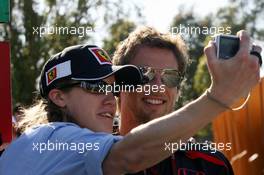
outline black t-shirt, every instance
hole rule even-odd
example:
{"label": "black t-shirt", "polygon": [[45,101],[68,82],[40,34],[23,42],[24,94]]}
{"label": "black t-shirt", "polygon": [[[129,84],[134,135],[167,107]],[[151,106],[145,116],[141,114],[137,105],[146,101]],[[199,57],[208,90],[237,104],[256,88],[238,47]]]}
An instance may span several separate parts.
{"label": "black t-shirt", "polygon": [[222,153],[214,150],[213,154],[210,150],[204,151],[206,150],[185,150],[183,151],[176,151],[172,156],[149,168],[144,171],[139,172],[132,175],[234,175],[232,167],[226,157]]}

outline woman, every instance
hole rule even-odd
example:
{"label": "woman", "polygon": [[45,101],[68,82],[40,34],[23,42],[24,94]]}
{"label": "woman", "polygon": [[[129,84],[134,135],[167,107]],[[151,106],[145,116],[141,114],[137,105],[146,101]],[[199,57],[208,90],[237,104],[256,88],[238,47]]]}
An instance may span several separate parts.
{"label": "woman", "polygon": [[[121,138],[106,133],[112,133],[113,118],[115,114],[116,106],[115,99],[112,93],[107,92],[106,87],[111,85],[115,80],[129,84],[141,82],[141,74],[138,68],[134,66],[112,66],[110,59],[104,51],[96,46],[84,45],[79,45],[66,48],[61,52],[55,55],[45,64],[41,73],[40,88],[40,95],[43,97],[35,105],[28,109],[24,110],[24,118],[19,124],[18,128],[20,133],[24,133],[15,141],[11,145],[6,151],[0,162],[0,174],[97,174],[101,174],[101,164],[112,145]],[[12,168],[8,166],[12,164]]]}

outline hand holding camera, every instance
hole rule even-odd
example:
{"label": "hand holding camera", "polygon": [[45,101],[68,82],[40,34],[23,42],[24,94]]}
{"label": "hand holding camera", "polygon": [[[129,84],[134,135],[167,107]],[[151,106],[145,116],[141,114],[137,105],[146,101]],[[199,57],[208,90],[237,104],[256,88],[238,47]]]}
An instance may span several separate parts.
{"label": "hand holding camera", "polygon": [[242,97],[246,97],[252,88],[259,82],[260,78],[260,66],[262,62],[260,53],[261,51],[261,47],[250,43],[250,38],[248,34],[244,31],[239,31],[237,36],[225,35],[220,35],[216,36],[214,41],[210,41],[208,45],[205,47],[204,51],[207,58],[207,62],[212,81],[210,88],[208,90],[209,95],[223,104],[230,109],[232,104]]}

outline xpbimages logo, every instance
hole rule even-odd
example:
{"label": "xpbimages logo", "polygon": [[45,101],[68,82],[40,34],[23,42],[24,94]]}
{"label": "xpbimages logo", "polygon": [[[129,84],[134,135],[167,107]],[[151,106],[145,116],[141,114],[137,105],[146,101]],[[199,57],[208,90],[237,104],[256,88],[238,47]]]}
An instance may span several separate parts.
{"label": "xpbimages logo", "polygon": [[216,143],[208,141],[202,142],[203,143],[193,142],[182,142],[181,140],[178,142],[171,143],[165,142],[164,146],[164,151],[169,151],[172,153],[173,153],[178,150],[183,151],[208,151],[212,153],[216,153],[217,149],[219,151],[225,151],[223,150],[230,151],[232,147],[231,148],[232,144],[230,143]]}
{"label": "xpbimages logo", "polygon": [[88,142],[84,143],[80,142],[79,143],[71,142],[70,143],[66,142],[60,142],[57,140],[54,142],[53,142],[49,140],[46,142],[33,142],[32,145],[32,150],[40,153],[41,154],[46,151],[75,151],[81,154],[81,153],[85,153],[87,151],[97,151],[100,149],[100,145],[98,142],[92,143]]}
{"label": "xpbimages logo", "polygon": [[152,85],[148,84],[142,85],[131,85],[117,84],[114,82],[113,84],[109,85],[110,84],[104,85],[100,85],[99,88],[100,88],[99,91],[101,93],[105,93],[106,95],[109,93],[114,93],[114,94],[122,92],[131,92],[144,93],[144,95],[149,95],[152,93],[164,93],[165,91],[165,86],[164,84],[158,85]]}
{"label": "xpbimages logo", "polygon": [[208,35],[212,36],[220,33],[225,34],[231,34],[231,27],[227,27],[219,26],[220,27],[213,26],[207,27],[209,26],[193,26],[189,24],[185,25],[181,24],[180,25],[171,27],[171,33],[172,35],[176,35],[178,34],[187,36],[196,35]]}
{"label": "xpbimages logo", "polygon": [[94,32],[93,28],[90,26],[78,26],[80,27],[72,26],[56,26],[58,25],[53,26],[47,25],[48,26],[44,26],[32,27],[33,31],[33,35],[37,35],[40,37],[42,37],[46,35],[76,35],[81,38],[86,36],[87,35],[92,32]]}

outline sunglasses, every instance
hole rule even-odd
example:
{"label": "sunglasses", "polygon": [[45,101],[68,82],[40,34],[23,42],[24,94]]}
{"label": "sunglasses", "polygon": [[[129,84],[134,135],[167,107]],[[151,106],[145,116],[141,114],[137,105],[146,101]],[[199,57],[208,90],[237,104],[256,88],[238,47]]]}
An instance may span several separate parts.
{"label": "sunglasses", "polygon": [[161,69],[145,66],[141,67],[140,65],[139,68],[141,71],[143,75],[146,80],[146,82],[143,82],[146,84],[153,80],[154,79],[157,72],[159,72],[161,76],[161,82],[168,87],[172,88],[175,87],[179,88],[182,81],[184,77],[182,73],[176,69]]}
{"label": "sunglasses", "polygon": [[118,94],[113,93],[112,91],[113,91],[112,85],[107,83],[103,81],[88,82],[86,81],[79,81],[81,82],[69,83],[67,84],[59,87],[59,89],[63,89],[75,87],[79,87],[85,90],[86,92],[94,94],[106,94],[110,92],[111,92],[116,96]]}

